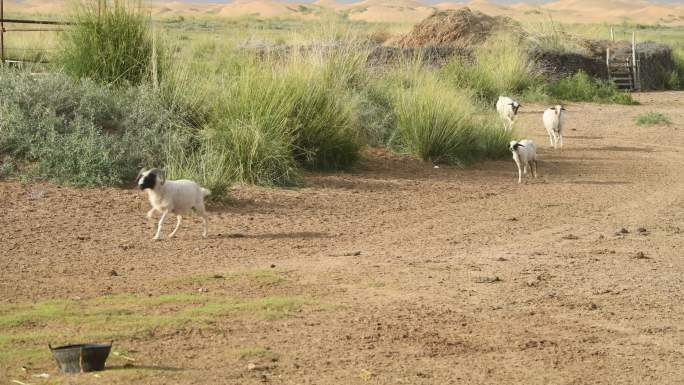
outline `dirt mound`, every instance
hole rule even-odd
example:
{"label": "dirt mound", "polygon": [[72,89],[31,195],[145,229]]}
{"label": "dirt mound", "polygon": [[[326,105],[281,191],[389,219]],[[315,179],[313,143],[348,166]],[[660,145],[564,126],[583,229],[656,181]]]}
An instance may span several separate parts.
{"label": "dirt mound", "polygon": [[499,31],[509,31],[518,34],[522,34],[522,28],[518,23],[509,17],[501,16],[493,17],[477,11],[471,11],[468,7],[456,10],[450,10],[437,12],[415,26],[411,32],[401,38],[397,43],[401,48],[415,48],[429,46],[437,46],[468,47],[482,43],[492,34]]}

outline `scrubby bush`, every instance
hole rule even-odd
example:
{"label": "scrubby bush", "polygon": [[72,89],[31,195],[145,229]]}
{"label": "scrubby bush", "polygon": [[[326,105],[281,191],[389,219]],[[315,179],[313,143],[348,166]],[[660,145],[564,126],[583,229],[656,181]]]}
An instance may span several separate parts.
{"label": "scrubby bush", "polygon": [[151,17],[144,7],[141,0],[91,0],[77,3],[74,21],[75,25],[62,35],[61,47],[58,61],[67,73],[79,78],[89,78],[100,82],[120,84],[126,82],[136,85],[157,77],[160,69],[159,58],[164,56],[159,54],[160,49],[155,44],[151,28]]}
{"label": "scrubby bush", "polygon": [[593,78],[581,71],[572,76],[548,83],[546,86],[546,94],[553,98],[568,101],[581,101],[601,103],[612,103],[629,105],[638,104],[629,93],[621,92],[618,90],[614,83],[600,80]]}
{"label": "scrubby bush", "polygon": [[141,166],[160,166],[166,163],[165,155],[169,145],[183,146],[189,144],[189,136],[185,134],[185,127],[159,103],[153,91],[143,86],[121,90],[86,80],[77,80],[58,74],[37,77],[27,73],[5,70],[0,77],[0,111],[3,117],[0,123],[0,154],[16,161],[34,164],[33,173],[37,176],[68,184],[92,186],[121,185],[131,181]]}
{"label": "scrubby bush", "polygon": [[679,48],[674,49],[672,53],[672,57],[674,62],[674,69],[668,74],[666,76],[664,83],[666,89],[671,90],[680,90],[684,89],[684,48],[677,47]]}

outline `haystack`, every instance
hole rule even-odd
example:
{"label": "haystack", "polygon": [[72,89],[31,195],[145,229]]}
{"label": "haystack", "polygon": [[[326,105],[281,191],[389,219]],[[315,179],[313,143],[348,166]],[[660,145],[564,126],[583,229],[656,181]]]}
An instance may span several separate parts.
{"label": "haystack", "polygon": [[441,11],[434,14],[415,26],[412,31],[398,40],[397,45],[403,48],[417,48],[431,46],[445,46],[457,48],[466,48],[481,44],[492,34],[502,31],[522,36],[523,30],[519,23],[508,17],[502,16],[493,17],[477,11],[471,11],[468,7],[457,10]]}

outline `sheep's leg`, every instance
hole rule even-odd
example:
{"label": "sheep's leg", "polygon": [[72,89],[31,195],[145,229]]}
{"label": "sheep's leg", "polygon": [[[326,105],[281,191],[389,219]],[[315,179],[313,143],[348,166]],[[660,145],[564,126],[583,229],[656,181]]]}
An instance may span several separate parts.
{"label": "sheep's leg", "polygon": [[537,162],[535,158],[535,160],[530,161],[533,175],[534,178],[537,178]]}
{"label": "sheep's leg", "polygon": [[206,214],[202,214],[201,218],[203,222],[203,235],[202,233],[203,238],[207,238],[208,234],[208,225],[207,221]]}
{"label": "sheep's leg", "polygon": [[156,210],[157,209],[153,208],[147,212],[146,216],[148,219],[152,219],[153,215]]}
{"label": "sheep's leg", "polygon": [[166,211],[163,211],[160,219],[158,225],[157,231],[155,237],[152,239],[157,240],[161,239],[161,231],[163,223],[164,222],[169,211],[168,210],[164,210]]}
{"label": "sheep's leg", "polygon": [[560,143],[560,147],[562,150],[563,144],[563,135],[561,134],[559,134]]}
{"label": "sheep's leg", "polygon": [[518,171],[518,182],[519,184],[522,183],[522,172],[520,163],[516,158],[516,164]]}
{"label": "sheep's leg", "polygon": [[171,238],[175,236],[180,226],[182,221],[182,217],[181,215],[177,215],[177,223],[174,229],[170,235],[168,236]]}

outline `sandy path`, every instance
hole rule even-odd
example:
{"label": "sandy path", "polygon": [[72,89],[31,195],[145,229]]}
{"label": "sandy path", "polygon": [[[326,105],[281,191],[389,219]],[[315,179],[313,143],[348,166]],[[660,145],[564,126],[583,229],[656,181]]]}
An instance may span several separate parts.
{"label": "sandy path", "polygon": [[[236,205],[213,208],[210,240],[199,240],[199,221],[186,221],[177,241],[151,242],[152,225],[143,219],[148,202],[135,190],[77,190],[42,184],[0,183],[0,301],[11,303],[54,298],[89,298],[115,293],[158,294],[195,291],[198,287],[173,280],[179,277],[267,268],[274,264],[288,279],[275,289],[208,282],[210,292],[243,297],[278,294],[307,296],[334,307],[272,322],[225,316],[210,328],[191,327],[117,342],[139,353],[145,366],[179,368],[110,376],[107,383],[245,384],[267,382],[287,384],[397,383],[416,384],[519,383],[523,384],[678,383],[684,376],[684,308],[681,291],[684,265],[680,250],[684,239],[684,184],[679,177],[684,166],[684,93],[640,94],[640,107],[570,104],[565,149],[553,152],[541,127],[541,106],[529,106],[516,126],[541,146],[540,179],[516,186],[513,161],[491,162],[466,170],[447,168],[435,169],[413,160],[376,154],[354,173],[309,176],[307,188],[295,190],[235,189]],[[277,361],[257,362],[258,370],[246,370],[247,361],[227,355],[226,351],[243,346],[267,346],[278,355]],[[668,113],[674,125],[645,128],[633,125],[635,115],[654,110]],[[59,377],[62,383],[97,383],[93,376]],[[0,363],[0,377],[30,378]],[[35,368],[56,374],[50,361]],[[623,226],[631,232],[623,236],[613,234]],[[647,259],[633,258],[642,251]]]}

